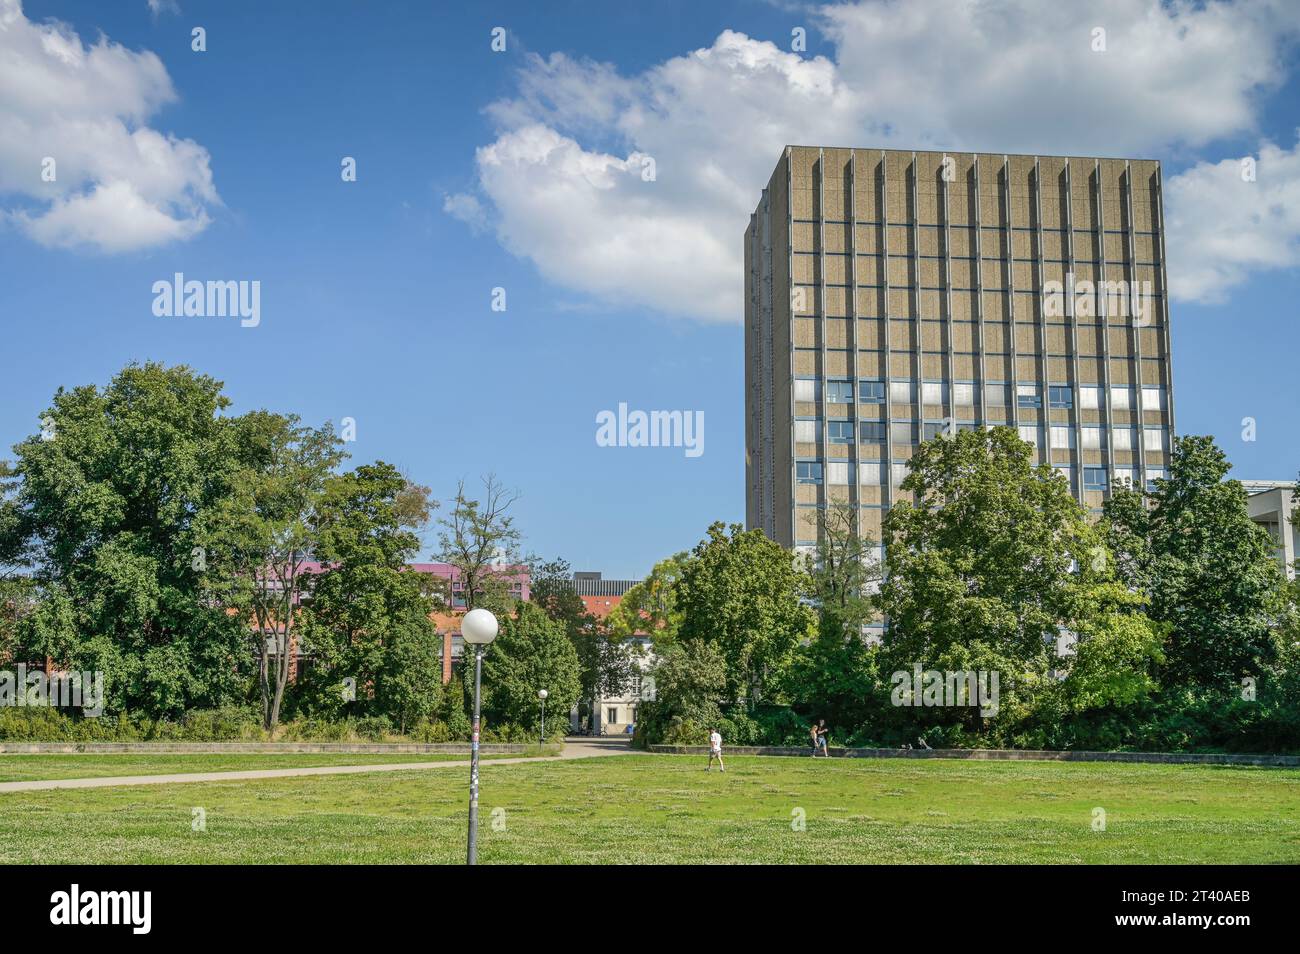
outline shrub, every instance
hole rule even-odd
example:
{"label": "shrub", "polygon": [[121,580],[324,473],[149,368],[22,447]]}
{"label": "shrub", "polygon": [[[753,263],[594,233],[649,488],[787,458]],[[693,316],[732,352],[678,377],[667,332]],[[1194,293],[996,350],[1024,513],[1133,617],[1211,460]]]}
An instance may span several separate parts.
{"label": "shrub", "polygon": [[689,719],[684,719],[680,717],[673,717],[664,731],[661,743],[671,745],[700,745],[707,744],[708,738],[708,727]]}
{"label": "shrub", "polygon": [[420,723],[412,729],[411,736],[414,741],[427,744],[438,744],[453,741],[446,722],[429,719]]}
{"label": "shrub", "polygon": [[760,730],[760,741],[756,744],[787,746],[809,745],[808,723],[788,706],[767,706],[756,709],[752,714]]}
{"label": "shrub", "polygon": [[717,728],[723,739],[724,745],[743,746],[763,744],[762,731],[760,725],[741,708],[737,708],[725,716],[717,720]]}
{"label": "shrub", "polygon": [[368,741],[381,741],[387,736],[392,734],[393,727],[388,717],[383,715],[363,717],[354,723],[354,730],[357,735]]}

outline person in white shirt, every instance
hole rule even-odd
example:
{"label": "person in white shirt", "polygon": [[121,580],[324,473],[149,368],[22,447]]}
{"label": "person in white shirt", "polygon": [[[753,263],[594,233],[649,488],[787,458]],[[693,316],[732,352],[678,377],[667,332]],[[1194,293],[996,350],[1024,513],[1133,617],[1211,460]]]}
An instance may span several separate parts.
{"label": "person in white shirt", "polygon": [[722,737],[716,728],[711,728],[709,736],[709,759],[706,771],[711,770],[712,764],[716,757],[719,764],[721,771],[725,772],[725,765],[723,761],[721,749],[722,743]]}

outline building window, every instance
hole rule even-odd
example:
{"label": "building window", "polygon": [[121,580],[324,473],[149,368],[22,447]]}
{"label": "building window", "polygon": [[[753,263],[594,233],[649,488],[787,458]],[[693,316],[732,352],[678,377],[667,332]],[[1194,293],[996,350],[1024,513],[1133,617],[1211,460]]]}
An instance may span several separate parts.
{"label": "building window", "polygon": [[976,403],[976,384],[960,382],[953,385],[953,402],[954,406],[966,407],[973,407]]}
{"label": "building window", "polygon": [[1100,388],[1093,386],[1082,386],[1080,389],[1080,406],[1082,409],[1095,410],[1099,410],[1100,396]]}
{"label": "building window", "polygon": [[798,461],[796,465],[796,474],[798,483],[811,484],[821,484],[823,477],[823,470],[821,461]]}
{"label": "building window", "polygon": [[1007,386],[1003,383],[990,383],[985,385],[985,401],[987,405],[1003,407],[1007,405]]}
{"label": "building window", "polygon": [[1144,428],[1144,449],[1147,451],[1159,452],[1165,450],[1165,431],[1161,428]]}
{"label": "building window", "polygon": [[1083,426],[1081,430],[1082,434],[1082,445],[1084,449],[1098,450],[1102,448],[1103,444],[1102,434],[1104,429],[1100,426]]}
{"label": "building window", "polygon": [[942,405],[944,402],[944,385],[940,382],[922,382],[922,400],[924,404],[933,405]]}
{"label": "building window", "polygon": [[1104,467],[1085,467],[1083,472],[1084,486],[1084,490],[1105,492],[1108,488],[1107,473]]}
{"label": "building window", "polygon": [[1018,433],[1021,440],[1036,446],[1038,445],[1039,437],[1039,429],[1037,425],[1018,425]]}
{"label": "building window", "polygon": [[901,422],[897,421],[890,424],[891,439],[896,444],[910,444],[914,442],[914,435],[915,431],[913,422],[903,421]]}
{"label": "building window", "polygon": [[828,424],[828,439],[830,443],[837,444],[849,444],[853,443],[854,437],[854,428],[852,422],[848,421],[833,421]]}
{"label": "building window", "polygon": [[1132,403],[1131,394],[1131,389],[1127,387],[1111,387],[1111,405],[1112,409],[1126,410],[1130,409]]}
{"label": "building window", "polygon": [[1163,469],[1155,468],[1147,470],[1146,493],[1155,493],[1157,488],[1156,481],[1165,478],[1165,473]]}
{"label": "building window", "polygon": [[817,439],[818,423],[816,420],[804,419],[795,421],[794,431],[795,441],[801,443],[814,443]]}
{"label": "building window", "polygon": [[1049,404],[1050,408],[1059,409],[1069,409],[1073,408],[1073,392],[1071,386],[1049,386]]}
{"label": "building window", "polygon": [[913,383],[909,379],[904,381],[892,381],[890,384],[890,400],[894,403],[912,403],[914,400],[914,392]]}
{"label": "building window", "polygon": [[1117,486],[1122,486],[1125,484],[1132,485],[1136,485],[1136,469],[1129,467],[1116,467],[1114,470],[1114,480]]}
{"label": "building window", "polygon": [[820,381],[812,379],[796,379],[794,383],[794,400],[801,402],[814,402],[820,399]]}
{"label": "building window", "polygon": [[827,395],[826,399],[828,403],[853,403],[853,386],[851,381],[829,381],[826,386],[827,390]]}
{"label": "building window", "polygon": [[827,463],[827,478],[829,484],[834,485],[846,486],[852,484],[853,470],[852,462],[836,461]]}
{"label": "building window", "polygon": [[1068,465],[1056,465],[1052,468],[1058,473],[1065,477],[1068,486],[1073,490],[1073,467]]}
{"label": "building window", "polygon": [[883,381],[863,380],[859,382],[859,399],[861,403],[880,404],[885,403],[885,386]]}
{"label": "building window", "polygon": [[614,724],[619,722],[618,715],[619,711],[617,707],[607,707],[607,723]]}
{"label": "building window", "polygon": [[1164,386],[1144,386],[1142,389],[1142,401],[1144,411],[1149,410],[1164,410],[1166,405],[1166,394]]}
{"label": "building window", "polygon": [[1027,409],[1036,409],[1041,408],[1041,396],[1039,386],[1032,384],[1018,384],[1016,389],[1017,393],[1017,407]]}
{"label": "building window", "polygon": [[1113,429],[1113,444],[1115,450],[1119,450],[1130,451],[1134,449],[1133,434],[1133,428],[1125,426],[1121,426]]}
{"label": "building window", "polygon": [[947,426],[945,422],[925,422],[923,425],[923,440],[928,441],[944,434]]}
{"label": "building window", "polygon": [[1052,425],[1050,428],[1050,446],[1054,449],[1073,449],[1075,445],[1075,437],[1073,428],[1067,425]]}
{"label": "building window", "polygon": [[897,486],[901,484],[908,474],[908,466],[906,462],[895,462],[891,464],[891,479],[892,485]]}
{"label": "building window", "polygon": [[860,422],[860,441],[863,443],[884,443],[886,438],[886,424],[883,422]]}
{"label": "building window", "polygon": [[880,486],[882,482],[882,463],[879,461],[861,461],[858,466],[860,481],[861,484],[867,486]]}

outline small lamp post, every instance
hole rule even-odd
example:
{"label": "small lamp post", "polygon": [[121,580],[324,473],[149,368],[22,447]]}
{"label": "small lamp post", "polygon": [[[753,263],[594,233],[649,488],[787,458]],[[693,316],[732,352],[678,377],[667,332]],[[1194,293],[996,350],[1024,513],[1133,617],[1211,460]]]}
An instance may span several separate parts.
{"label": "small lamp post", "polygon": [[548,692],[545,688],[538,691],[538,696],[541,701],[541,721],[540,744],[544,745],[545,739],[545,706]]}
{"label": "small lamp post", "polygon": [[472,731],[471,776],[467,858],[467,865],[477,865],[477,824],[478,802],[481,669],[484,648],[494,640],[498,631],[498,621],[492,613],[484,609],[477,608],[469,611],[462,621],[461,628],[463,638],[466,644],[474,647],[475,657],[474,713]]}

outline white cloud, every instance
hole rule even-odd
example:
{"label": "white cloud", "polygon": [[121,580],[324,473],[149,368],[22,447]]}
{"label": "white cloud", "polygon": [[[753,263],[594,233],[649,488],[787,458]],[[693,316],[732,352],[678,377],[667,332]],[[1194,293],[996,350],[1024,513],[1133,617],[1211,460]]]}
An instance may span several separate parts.
{"label": "white cloud", "polygon": [[[132,52],[102,36],[89,47],[65,23],[28,21],[18,0],[0,0],[0,195],[11,197],[7,215],[40,244],[57,247],[87,247],[108,253],[136,250],[194,236],[209,223],[208,208],[221,203],[212,181],[208,151],[195,142],[159,132],[144,123],[162,107],[177,97],[163,63],[152,52]],[[42,181],[45,158],[55,160],[56,181]]]}
{"label": "white cloud", "polygon": [[712,270],[697,265],[731,258],[722,233],[709,225],[716,221],[657,194],[657,183],[642,180],[642,156],[635,153],[625,158],[585,151],[574,141],[543,125],[531,125],[505,135],[477,154],[482,185],[495,202],[501,217],[497,232],[508,249],[532,259],[548,279],[612,299],[626,292],[630,281],[638,291],[654,290],[649,299],[637,300],[676,314],[724,315],[731,302],[730,289],[717,287]]}
{"label": "white cloud", "polygon": [[164,12],[176,13],[179,14],[180,10],[177,0],[147,0],[148,6],[152,14],[156,17]]}
{"label": "white cloud", "polygon": [[[1039,4],[1024,0],[965,0],[944,6],[897,2],[872,2],[820,8],[814,19],[835,47],[834,58],[802,56],[738,32],[726,31],[709,47],[669,59],[631,77],[612,66],[555,55],[529,56],[519,74],[517,95],[489,107],[499,131],[496,141],[476,152],[479,187],[495,209],[498,239],[559,285],[607,300],[705,320],[739,322],[743,313],[741,236],[783,147],[790,143],[1149,156],[1254,133],[1263,97],[1285,80],[1284,54],[1298,31],[1300,8],[1275,0],[1246,4],[1103,0],[1082,13],[1075,4]],[[1105,28],[1107,52],[1092,52],[1093,27]],[[654,159],[656,181],[642,181],[641,162]]]}
{"label": "white cloud", "polygon": [[[1174,145],[1200,146],[1215,139],[1254,129],[1261,91],[1277,87],[1284,78],[1283,40],[1300,26],[1300,7],[1270,0],[1206,3],[1100,0],[1087,4],[965,0],[945,5],[941,16],[928,4],[889,2],[821,8],[845,83],[859,91],[866,113],[885,122],[898,140],[918,149],[933,144],[993,151],[1148,157],[1153,150]],[[1105,52],[1093,51],[1093,29],[1105,29]]]}
{"label": "white cloud", "polygon": [[1222,303],[1231,289],[1243,283],[1254,270],[1300,266],[1300,138],[1290,151],[1266,142],[1257,153],[1254,182],[1243,179],[1242,159],[1226,159],[1216,163],[1201,163],[1172,178],[1165,186],[1168,267],[1171,297],[1177,300]]}
{"label": "white cloud", "polygon": [[477,235],[487,230],[489,224],[486,211],[477,197],[470,194],[459,193],[444,195],[443,211],[468,225],[473,233]]}
{"label": "white cloud", "polygon": [[189,238],[201,231],[208,223],[207,215],[184,219],[172,219],[145,199],[131,183],[124,181],[96,184],[92,191],[56,200],[48,211],[40,216],[26,221],[27,232],[42,245],[57,247],[95,246],[106,252],[122,252]]}

